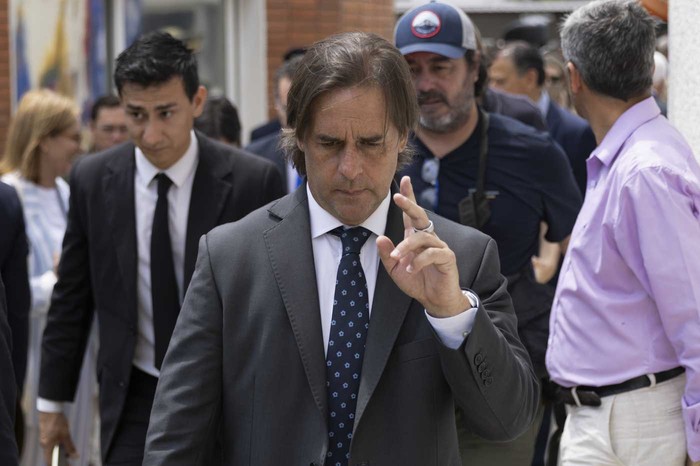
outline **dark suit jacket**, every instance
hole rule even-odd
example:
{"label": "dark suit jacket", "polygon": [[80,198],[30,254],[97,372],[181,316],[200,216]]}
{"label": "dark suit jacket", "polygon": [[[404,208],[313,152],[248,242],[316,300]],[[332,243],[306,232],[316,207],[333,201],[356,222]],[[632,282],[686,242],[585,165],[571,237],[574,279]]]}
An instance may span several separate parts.
{"label": "dark suit jacket", "polygon": [[25,376],[28,346],[28,319],[31,300],[27,261],[28,251],[28,244],[22,207],[15,189],[0,181],[0,276],[6,287],[7,316],[12,338],[12,359],[14,370],[14,377],[21,392]]}
{"label": "dark suit jacket", "polygon": [[279,119],[275,118],[265,123],[260,125],[252,130],[250,134],[250,141],[252,142],[256,140],[279,131],[281,129],[281,125]]}
{"label": "dark suit jacket", "polygon": [[[206,438],[222,425],[226,466],[250,465],[263,466],[324,464],[328,441],[325,360],[305,186],[237,223],[215,229],[201,240],[197,267],[162,369],[150,422],[144,465],[201,465]],[[432,215],[439,236],[453,247],[458,258],[461,286],[475,290],[482,299],[471,334],[457,351],[443,346],[425,317],[423,306],[400,291],[380,264],[377,280],[357,402],[350,464],[381,466],[461,466],[455,424],[455,402],[464,409],[468,427],[486,439],[503,440],[517,436],[530,424],[538,403],[538,385],[527,355],[517,336],[516,319],[499,266],[495,241],[476,231]],[[386,232],[397,244],[403,237],[402,212],[392,204]]]}
{"label": "dark suit jacket", "polygon": [[500,91],[487,87],[483,92],[481,107],[487,112],[501,114],[513,118],[539,130],[546,131],[547,127],[539,109],[531,100],[524,96],[511,94]]}
{"label": "dark suit jacket", "polygon": [[284,184],[284,192],[287,193],[287,172],[288,166],[286,161],[284,152],[279,146],[281,138],[281,131],[278,131],[272,134],[269,134],[254,141],[244,148],[245,150],[254,154],[262,157],[272,162],[277,166]]}
{"label": "dark suit jacket", "polygon": [[7,320],[7,312],[5,300],[5,289],[0,276],[0,464],[14,466],[18,464],[18,452],[14,429],[14,420],[17,395],[17,385],[13,373],[13,367],[11,355],[12,345],[12,338]]}
{"label": "dark suit jacket", "polygon": [[[134,145],[128,143],[79,160],[72,171],[70,207],[62,254],[45,332],[43,337],[39,396],[50,400],[67,401],[73,399],[94,310],[98,314],[100,348],[97,365],[97,375],[100,386],[101,442],[103,459],[107,454],[125,401],[137,337],[137,239],[135,225],[134,173],[135,169]],[[199,238],[215,226],[240,219],[251,211],[281,196],[279,174],[271,163],[216,142],[199,133],[199,160],[193,184],[186,237],[184,276],[185,287],[189,284],[194,268]]]}
{"label": "dark suit jacket", "polygon": [[586,165],[586,160],[597,146],[594,134],[586,121],[580,117],[560,107],[552,99],[549,106],[546,120],[549,132],[552,137],[562,148],[567,155],[571,165],[577,185],[582,195],[585,194],[587,174]]}

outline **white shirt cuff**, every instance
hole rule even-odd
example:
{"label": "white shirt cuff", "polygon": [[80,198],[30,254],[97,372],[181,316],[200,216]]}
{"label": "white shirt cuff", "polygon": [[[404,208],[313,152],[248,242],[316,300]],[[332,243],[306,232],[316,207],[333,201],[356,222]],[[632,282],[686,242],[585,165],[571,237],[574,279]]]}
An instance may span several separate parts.
{"label": "white shirt cuff", "polygon": [[52,401],[38,397],[37,400],[37,409],[39,412],[52,413],[59,413],[63,412],[63,402]]}
{"label": "white shirt cuff", "polygon": [[443,318],[437,318],[432,316],[425,310],[426,317],[445,346],[452,349],[458,349],[472,330],[479,304],[478,296],[469,290],[464,290],[473,307],[455,316]]}

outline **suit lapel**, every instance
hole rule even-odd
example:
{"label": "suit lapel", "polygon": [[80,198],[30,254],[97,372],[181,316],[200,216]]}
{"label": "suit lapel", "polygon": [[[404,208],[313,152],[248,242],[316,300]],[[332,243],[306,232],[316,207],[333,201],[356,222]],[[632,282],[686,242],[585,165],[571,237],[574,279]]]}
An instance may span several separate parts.
{"label": "suit lapel", "polygon": [[286,309],[313,397],[324,420],[327,416],[327,405],[325,379],[325,361],[319,302],[311,238],[309,212],[305,185],[301,185],[294,193],[283,198],[269,209],[271,214],[282,219],[277,225],[264,233],[264,238],[273,272]]}
{"label": "suit lapel", "polygon": [[[388,274],[384,266],[380,262],[377,278],[364,357],[355,418],[354,429],[357,429],[358,424],[383,372],[405,317],[412,301],[410,297],[401,291]],[[404,232],[403,227],[402,211],[391,201],[385,233],[395,245],[402,241]]]}
{"label": "suit lapel", "polygon": [[137,269],[137,256],[135,198],[134,188],[135,160],[134,145],[128,145],[110,160],[107,171],[103,179],[103,184],[105,195],[106,216],[116,253],[125,293],[129,305],[124,308],[133,310],[133,314],[128,317],[136,320],[136,307],[137,295],[136,291]]}
{"label": "suit lapel", "polygon": [[232,184],[224,179],[230,172],[229,166],[221,158],[217,148],[205,137],[198,133],[197,137],[198,141],[199,159],[194,178],[188,216],[185,246],[185,258],[183,288],[187,289],[195,267],[198,249],[198,242],[201,236],[207,233],[220,223],[221,214],[229,195]]}

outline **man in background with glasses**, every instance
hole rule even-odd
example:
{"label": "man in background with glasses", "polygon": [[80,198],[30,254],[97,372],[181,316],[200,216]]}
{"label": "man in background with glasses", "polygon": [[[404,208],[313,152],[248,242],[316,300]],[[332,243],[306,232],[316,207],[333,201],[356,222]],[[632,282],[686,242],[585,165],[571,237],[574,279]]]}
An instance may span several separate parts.
{"label": "man in background with glasses", "polygon": [[127,122],[127,117],[125,111],[122,107],[119,98],[113,95],[104,95],[96,100],[92,108],[90,124],[92,146],[90,150],[91,153],[102,151],[127,141],[128,137]]}
{"label": "man in background with glasses", "polygon": [[[519,335],[529,352],[538,377],[547,378],[544,359],[547,342],[549,313],[553,294],[551,287],[538,284],[534,278],[532,259],[538,252],[541,222],[547,223],[546,240],[559,243],[564,251],[581,203],[581,198],[566,156],[548,135],[506,117],[481,111],[474,102],[484,86],[478,74],[480,58],[473,25],[464,12],[446,3],[432,2],[412,9],[399,19],[395,32],[395,42],[411,68],[420,108],[420,124],[411,140],[419,155],[403,173],[410,176],[419,203],[424,207],[452,220],[480,229],[497,240],[502,273],[509,278],[509,288],[518,318]],[[514,441],[506,443],[490,443],[465,430],[458,416],[458,428],[463,463],[473,465],[515,465],[530,464],[542,414],[541,406],[538,417],[530,429]]]}

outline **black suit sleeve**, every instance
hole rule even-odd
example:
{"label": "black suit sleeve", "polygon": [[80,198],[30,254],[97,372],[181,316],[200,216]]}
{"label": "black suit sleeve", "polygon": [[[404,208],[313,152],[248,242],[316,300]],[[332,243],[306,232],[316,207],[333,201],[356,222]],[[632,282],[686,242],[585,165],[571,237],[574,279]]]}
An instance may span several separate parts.
{"label": "black suit sleeve", "polygon": [[18,457],[17,446],[14,433],[14,420],[17,391],[17,385],[14,380],[11,356],[11,336],[6,316],[4,285],[0,279],[0,464],[13,466],[18,464]]}
{"label": "black suit sleeve", "polygon": [[2,219],[4,230],[1,241],[6,242],[6,254],[0,265],[0,275],[5,284],[7,308],[7,318],[12,338],[12,359],[16,381],[21,393],[25,376],[28,346],[28,319],[31,300],[27,261],[28,251],[28,245],[22,208],[18,196],[13,192],[8,204],[7,217]]}
{"label": "black suit sleeve", "polygon": [[[83,159],[75,165],[71,175],[71,193],[66,232],[64,236],[63,247],[58,269],[58,280],[54,288],[42,342],[39,396],[54,401],[69,401],[73,400],[79,377],[86,345],[89,337],[93,314],[92,289],[90,275],[89,248],[86,228],[83,222],[85,215],[82,201],[88,193],[82,191],[80,170]],[[84,173],[86,180],[95,174]]]}
{"label": "black suit sleeve", "polygon": [[455,350],[439,345],[444,372],[458,406],[463,410],[466,426],[473,432],[487,440],[503,441],[515,438],[527,429],[533,421],[539,402],[539,385],[528,355],[517,334],[517,320],[506,288],[507,282],[500,272],[499,260],[495,240],[489,239],[481,259],[481,264],[473,282],[466,285],[479,295],[480,301],[472,330],[461,347]]}

